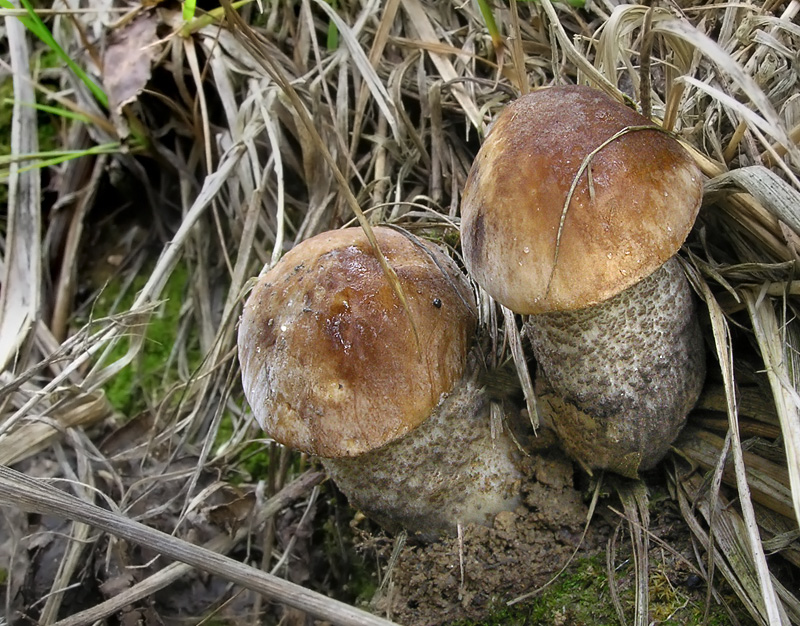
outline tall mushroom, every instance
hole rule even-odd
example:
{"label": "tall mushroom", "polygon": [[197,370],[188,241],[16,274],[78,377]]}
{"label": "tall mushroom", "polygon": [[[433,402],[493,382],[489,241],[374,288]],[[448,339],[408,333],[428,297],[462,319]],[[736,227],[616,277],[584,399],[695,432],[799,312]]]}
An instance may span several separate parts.
{"label": "tall mushroom", "polygon": [[467,270],[490,295],[516,313],[527,315],[525,330],[531,341],[538,366],[536,389],[540,413],[554,425],[564,448],[587,468],[607,468],[629,476],[654,466],[667,451],[700,393],[705,373],[705,356],[692,293],[679,261],[674,257],[692,227],[702,199],[702,173],[679,143],[640,115],[591,87],[574,86],[540,89],[518,99],[499,115],[473,163],[462,198],[462,246]]}
{"label": "tall mushroom", "polygon": [[407,529],[426,538],[456,531],[457,522],[490,524],[496,512],[516,507],[521,476],[515,444],[508,434],[492,437],[488,416],[488,400],[477,384],[478,366],[472,347],[476,326],[476,307],[468,283],[453,261],[435,246],[387,227],[373,228],[382,253],[395,272],[407,300],[407,309],[393,290],[367,238],[359,227],[322,233],[297,245],[259,279],[245,306],[239,330],[238,341],[244,391],[256,419],[270,437],[287,446],[321,457],[327,471],[354,505],[390,530]]}

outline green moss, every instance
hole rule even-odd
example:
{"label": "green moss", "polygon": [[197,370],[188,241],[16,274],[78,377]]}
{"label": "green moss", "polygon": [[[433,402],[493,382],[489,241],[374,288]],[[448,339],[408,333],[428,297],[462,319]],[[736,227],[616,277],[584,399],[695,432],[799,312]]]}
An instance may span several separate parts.
{"label": "green moss", "polygon": [[367,605],[375,595],[378,589],[378,582],[372,571],[362,562],[355,562],[348,572],[349,576],[349,580],[347,584],[348,589],[353,596],[352,603],[356,606],[360,606]]}
{"label": "green moss", "polygon": [[10,146],[11,124],[13,108],[13,79],[10,77],[0,83],[0,149],[2,149],[4,154],[10,153]]}
{"label": "green moss", "polygon": [[50,48],[43,48],[38,55],[38,63],[41,68],[61,68],[63,64],[60,57],[57,52]]}
{"label": "green moss", "polygon": [[[243,446],[230,461],[230,467],[235,469],[237,473],[228,477],[232,483],[237,484],[245,480],[253,482],[268,478],[269,467],[272,461],[272,454],[270,446],[258,441],[254,441]],[[224,415],[220,423],[214,445],[218,447],[229,441],[233,434],[233,425],[230,415]]]}
{"label": "green moss", "polygon": [[[611,600],[606,572],[605,555],[601,554],[590,558],[579,560],[553,584],[531,601],[510,607],[500,601],[488,620],[479,622],[463,621],[455,622],[452,626],[525,626],[563,624],[573,626],[617,626],[619,622]],[[732,623],[722,608],[716,604],[712,604],[708,622],[703,621],[704,607],[703,602],[697,599],[697,595],[670,581],[662,570],[651,571],[650,586],[650,615],[653,623],[663,626],[728,626]],[[618,571],[620,579],[620,600],[630,620],[633,615],[633,588],[631,584],[625,585],[622,579],[632,580],[632,572]],[[750,623],[744,615],[744,623]]]}
{"label": "green moss", "polygon": [[[0,83],[0,154],[7,155],[11,153],[11,127],[13,108],[12,102],[13,96],[13,81],[10,77]],[[0,206],[7,206],[8,198],[7,184],[0,184]],[[6,229],[6,225],[3,223],[3,233]],[[5,222],[5,216],[2,221]]]}
{"label": "green moss", "polygon": [[[168,367],[170,357],[178,332],[181,306],[185,299],[188,279],[188,270],[183,266],[178,266],[169,278],[162,294],[162,303],[149,320],[142,349],[133,362],[118,373],[106,386],[107,398],[116,409],[129,417],[145,409],[151,404],[148,400],[164,397],[163,391],[181,380],[173,367]],[[119,297],[121,286],[118,281],[112,281],[102,293],[95,306],[94,317],[100,317],[112,313],[112,308]],[[132,287],[119,299],[117,310],[126,310],[132,305],[135,295],[146,283],[148,276],[147,272],[142,272],[134,279]],[[195,342],[188,346],[189,367],[193,369],[198,366],[201,358],[199,347]],[[129,340],[123,339],[114,349],[108,363],[121,358],[129,349]]]}
{"label": "green moss", "polygon": [[253,442],[245,446],[239,458],[239,463],[235,464],[248,472],[252,480],[257,481],[267,478],[272,457],[269,447],[259,442]]}

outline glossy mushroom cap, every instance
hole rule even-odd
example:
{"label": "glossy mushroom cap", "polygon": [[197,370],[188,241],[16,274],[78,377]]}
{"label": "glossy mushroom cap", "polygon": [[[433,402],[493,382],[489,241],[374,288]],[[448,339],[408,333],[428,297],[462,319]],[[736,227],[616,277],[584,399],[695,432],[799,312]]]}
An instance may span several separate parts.
{"label": "glossy mushroom cap", "polygon": [[[540,89],[516,100],[499,115],[473,163],[462,198],[462,246],[468,271],[497,301],[519,314],[533,314],[582,308],[606,300],[651,274],[678,251],[693,225],[702,199],[702,177],[695,163],[679,143],[637,113],[590,87],[569,86]],[[576,176],[578,182],[566,213],[564,207]],[[579,173],[582,163],[594,153],[587,168]],[[556,257],[556,246],[563,215],[563,224]],[[610,140],[626,128],[630,130]]]}
{"label": "glossy mushroom cap", "polygon": [[382,253],[396,273],[408,303],[408,312],[394,291],[362,229],[352,228],[323,233],[300,243],[259,279],[245,306],[238,337],[244,392],[259,423],[270,436],[284,445],[315,455],[334,458],[354,456],[380,447],[405,435],[425,420],[464,373],[467,354],[475,332],[476,314],[472,291],[452,260],[432,245],[389,228],[373,228]]}

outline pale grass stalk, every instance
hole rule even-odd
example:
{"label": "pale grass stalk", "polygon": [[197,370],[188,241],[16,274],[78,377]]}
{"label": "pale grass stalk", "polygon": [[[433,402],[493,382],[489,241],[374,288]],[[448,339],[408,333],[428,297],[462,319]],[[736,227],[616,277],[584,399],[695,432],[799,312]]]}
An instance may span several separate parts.
{"label": "pale grass stalk", "polygon": [[399,140],[399,129],[396,119],[393,103],[383,84],[377,75],[362,47],[359,43],[353,30],[328,3],[323,0],[312,0],[337,27],[354,63],[362,76],[377,105],[388,122],[395,138]]}
{"label": "pale grass stalk", "polygon": [[685,21],[675,19],[654,24],[653,31],[669,34],[691,43],[722,70],[730,78],[732,83],[747,96],[759,111],[760,115],[754,114],[728,95],[693,77],[684,76],[684,80],[705,91],[734,108],[743,116],[773,138],[787,150],[797,166],[800,166],[800,149],[793,145],[773,105],[752,77],[747,74],[735,60],[710,38]]}
{"label": "pale grass stalk", "polygon": [[274,169],[277,187],[276,192],[277,200],[276,217],[277,227],[275,235],[275,241],[269,264],[271,266],[278,262],[282,254],[285,235],[285,189],[283,160],[281,154],[281,146],[278,131],[274,123],[270,110],[274,101],[274,93],[268,102],[262,97],[258,97],[259,108],[273,155]]}
{"label": "pale grass stalk", "polygon": [[0,466],[0,503],[26,511],[58,516],[87,524],[130,542],[146,546],[154,551],[212,574],[339,626],[392,626],[393,623],[251,567],[207,549],[187,542],[81,500],[63,492],[38,479],[31,478],[4,466]]}
{"label": "pale grass stalk", "polygon": [[[0,293],[0,372],[6,368],[26,341],[32,327],[39,315],[42,283],[41,250],[41,185],[39,169],[34,167],[20,173],[22,163],[12,162],[9,167],[8,192],[8,221],[2,272],[2,289]],[[18,18],[6,17],[5,22],[11,60],[14,91],[14,99],[11,123],[11,153],[17,155],[38,153],[37,111],[30,105],[36,101],[30,77],[30,57],[27,31]]]}
{"label": "pale grass stalk", "polygon": [[788,619],[776,595],[767,563],[756,521],[743,459],[734,386],[732,345],[727,322],[714,297],[704,282],[701,285],[703,299],[708,307],[715,347],[726,392],[728,415],[736,482],[750,556],[755,567],[761,597],[758,605],[763,606],[764,616],[769,624],[775,626],[788,626]]}
{"label": "pale grass stalk", "polygon": [[596,69],[574,45],[564,29],[561,23],[551,0],[541,0],[541,4],[561,48],[568,58],[584,76],[588,83],[603,91],[616,100],[621,100],[621,93],[613,83],[604,75]]}
{"label": "pale grass stalk", "polygon": [[781,329],[771,301],[762,299],[757,300],[754,293],[750,290],[742,292],[752,321],[755,335],[765,362],[766,370],[779,416],[786,456],[796,523],[800,526],[800,396],[797,389],[797,372],[794,367],[796,363],[792,354],[792,347],[786,339],[786,333],[796,332],[792,327]]}
{"label": "pale grass stalk", "polygon": [[[185,576],[193,570],[192,566],[185,563],[176,562],[169,565],[116,596],[85,610],[57,622],[52,626],[87,626],[99,620],[117,613],[133,603],[151,597],[154,593]],[[233,536],[221,534],[208,541],[203,547],[218,554],[225,554],[247,539],[252,530],[259,527],[290,503],[300,497],[311,487],[321,481],[324,477],[321,473],[315,472],[302,475],[264,503],[255,513],[252,521],[237,529]]]}
{"label": "pale grass stalk", "polygon": [[[403,7],[410,19],[419,38],[426,43],[438,42],[439,39],[426,13],[424,8],[419,0],[404,0]],[[463,109],[464,113],[472,125],[483,135],[485,128],[484,121],[477,107],[462,85],[454,84],[451,88],[454,96]],[[442,81],[451,82],[456,80],[458,76],[454,67],[450,60],[438,53],[430,52],[430,57],[440,74]]]}
{"label": "pale grass stalk", "polygon": [[102,392],[95,392],[85,396],[79,396],[59,407],[53,407],[54,416],[50,418],[41,418],[25,420],[11,432],[0,436],[0,465],[12,465],[18,463],[46,449],[61,437],[66,430],[71,428],[88,427],[111,413],[108,402]]}
{"label": "pale grass stalk", "polygon": [[[132,304],[131,309],[134,315],[148,316],[152,309],[152,303],[160,294],[170,275],[180,259],[185,242],[195,224],[205,211],[241,158],[244,148],[241,144],[235,144],[221,159],[217,171],[206,177],[203,187],[172,240],[164,249],[149,279]],[[76,355],[61,373],[48,382],[40,391],[15,412],[0,428],[0,434],[5,433],[33,408],[45,394],[50,393],[88,362],[94,359],[104,350],[110,351],[114,341],[118,340],[127,328],[109,327],[93,335],[83,351]],[[141,346],[143,332],[141,328],[132,337],[131,347],[123,358],[107,366],[100,360],[86,376],[86,389],[93,390],[101,386],[133,360]]]}
{"label": "pale grass stalk", "polygon": [[522,387],[529,417],[535,434],[540,425],[540,422],[533,385],[523,350],[522,339],[513,312],[509,309],[501,305],[501,309],[503,314],[505,333],[514,362],[518,378]]}

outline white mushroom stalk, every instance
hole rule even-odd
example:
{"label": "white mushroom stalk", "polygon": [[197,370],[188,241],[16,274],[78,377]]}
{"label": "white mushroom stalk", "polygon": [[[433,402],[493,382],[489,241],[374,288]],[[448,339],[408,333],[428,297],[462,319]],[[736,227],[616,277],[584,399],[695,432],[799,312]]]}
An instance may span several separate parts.
{"label": "white mushroom stalk", "polygon": [[476,383],[478,368],[472,347],[477,322],[473,294],[456,264],[439,249],[406,233],[380,227],[373,229],[382,253],[396,274],[407,301],[406,309],[389,283],[362,229],[356,228],[327,232],[302,242],[284,256],[278,264],[262,276],[246,303],[239,331],[239,352],[245,394],[256,418],[269,436],[285,445],[322,458],[325,467],[352,504],[390,530],[404,529],[428,539],[443,533],[455,533],[458,522],[490,524],[498,511],[516,508],[521,477],[518,451],[508,433],[493,438],[489,428],[489,402]]}
{"label": "white mushroom stalk", "polygon": [[540,412],[554,427],[566,451],[588,468],[607,468],[631,477],[656,465],[680,430],[704,383],[705,354],[690,286],[675,255],[691,229],[702,200],[702,177],[695,163],[678,142],[638,114],[592,88],[573,86],[542,89],[521,98],[502,111],[476,158],[462,197],[462,245],[467,268],[479,284],[502,305],[527,316],[526,327],[538,365],[537,390]]}

